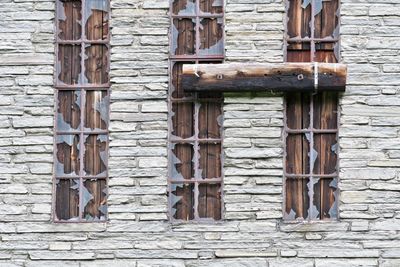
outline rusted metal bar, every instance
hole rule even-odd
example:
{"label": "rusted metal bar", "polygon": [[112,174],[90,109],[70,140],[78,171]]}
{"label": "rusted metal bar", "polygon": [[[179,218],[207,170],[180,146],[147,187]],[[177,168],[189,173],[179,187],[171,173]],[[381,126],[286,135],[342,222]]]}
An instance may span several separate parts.
{"label": "rusted metal bar", "polygon": [[234,63],[236,64],[219,64],[217,65],[197,64],[184,65],[180,81],[182,87],[185,91],[192,92],[203,92],[207,91],[220,92],[237,92],[260,91],[288,92],[295,91],[311,92],[318,91],[345,91],[346,84],[347,68],[345,64],[331,63],[296,63],[262,64]]}

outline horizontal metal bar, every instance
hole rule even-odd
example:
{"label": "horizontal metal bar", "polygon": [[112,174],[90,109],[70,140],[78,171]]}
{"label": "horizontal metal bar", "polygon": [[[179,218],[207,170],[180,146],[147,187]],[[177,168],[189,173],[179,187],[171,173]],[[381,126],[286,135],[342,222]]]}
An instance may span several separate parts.
{"label": "horizontal metal bar", "polygon": [[192,178],[189,180],[190,179],[178,180],[170,178],[168,178],[168,182],[169,182],[172,184],[190,184],[195,183],[204,184],[209,183],[211,184],[222,183],[223,178],[210,178],[198,179]]}

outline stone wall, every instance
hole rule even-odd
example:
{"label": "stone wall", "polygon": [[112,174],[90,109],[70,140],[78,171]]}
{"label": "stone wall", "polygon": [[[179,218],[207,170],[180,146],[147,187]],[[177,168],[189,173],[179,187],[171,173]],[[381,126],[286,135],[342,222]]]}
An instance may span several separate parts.
{"label": "stone wall", "polygon": [[[343,62],[349,65],[348,91],[341,97],[340,157],[340,222],[301,224],[282,224],[282,154],[283,99],[280,95],[257,94],[227,94],[225,100],[225,179],[224,192],[225,220],[217,224],[185,224],[171,225],[167,220],[167,158],[168,25],[168,0],[112,0],[111,110],[109,223],[61,224],[51,223],[53,140],[54,2],[45,0],[2,0],[0,4],[0,149],[0,266],[264,266],[400,266],[400,53],[400,3],[396,0],[342,0],[341,51]],[[227,0],[226,12],[226,53],[228,62],[283,62],[284,3],[279,0]]]}

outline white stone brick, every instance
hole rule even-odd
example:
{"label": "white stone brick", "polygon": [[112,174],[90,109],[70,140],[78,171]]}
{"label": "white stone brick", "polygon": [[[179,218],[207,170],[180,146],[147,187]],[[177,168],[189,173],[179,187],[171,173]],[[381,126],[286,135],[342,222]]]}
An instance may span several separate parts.
{"label": "white stone brick", "polygon": [[72,246],[71,243],[67,242],[53,242],[55,243],[50,243],[49,246],[49,250],[53,251],[64,250],[71,250]]}

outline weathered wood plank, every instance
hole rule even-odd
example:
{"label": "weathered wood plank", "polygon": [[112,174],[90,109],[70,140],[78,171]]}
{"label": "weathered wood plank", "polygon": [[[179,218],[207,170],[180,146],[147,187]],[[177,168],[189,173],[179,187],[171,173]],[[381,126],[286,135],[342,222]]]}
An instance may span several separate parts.
{"label": "weathered wood plank", "polygon": [[323,7],[321,11],[315,17],[315,23],[314,38],[323,38],[330,37],[337,38],[338,31],[335,32],[338,24],[337,10],[339,5],[338,0],[333,0],[329,1],[325,1],[322,3]]}
{"label": "weathered wood plank", "polygon": [[287,33],[290,38],[300,38],[311,37],[311,5],[309,5],[305,8],[301,8],[303,0],[288,0],[288,7],[287,16],[288,20],[287,27]]}
{"label": "weathered wood plank", "polygon": [[[202,92],[206,91],[225,92],[267,91],[286,92],[302,91],[305,92],[312,92],[316,90],[315,86],[314,63],[291,63],[269,64],[255,64],[237,63],[235,64],[229,64],[209,65],[203,64],[193,65],[184,65],[180,81],[182,87],[185,91]],[[347,68],[345,64],[318,63],[318,73],[317,77],[318,83],[317,91],[344,91],[346,84]]]}

